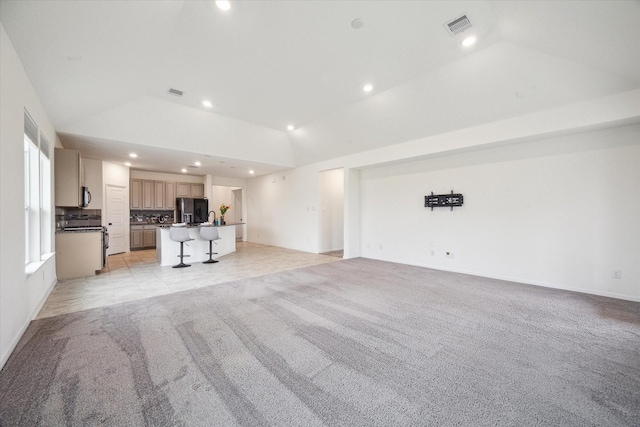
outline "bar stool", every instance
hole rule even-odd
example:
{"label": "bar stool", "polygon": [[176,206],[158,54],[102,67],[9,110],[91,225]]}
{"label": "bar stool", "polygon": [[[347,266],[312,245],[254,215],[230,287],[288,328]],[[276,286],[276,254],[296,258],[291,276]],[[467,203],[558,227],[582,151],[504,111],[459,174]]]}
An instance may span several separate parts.
{"label": "bar stool", "polygon": [[180,242],[180,263],[172,268],[181,268],[188,267],[191,265],[183,263],[183,257],[189,257],[189,255],[183,255],[183,247],[184,243],[193,239],[189,237],[188,229],[186,227],[184,223],[179,224],[173,224],[170,229],[170,239],[177,242]]}
{"label": "bar stool", "polygon": [[216,240],[220,240],[220,239],[217,227],[210,226],[211,224],[206,223],[201,225],[200,230],[200,237],[204,240],[209,240],[209,259],[203,263],[207,264],[220,262],[217,260],[213,260],[212,255],[217,253],[212,251],[212,244]]}

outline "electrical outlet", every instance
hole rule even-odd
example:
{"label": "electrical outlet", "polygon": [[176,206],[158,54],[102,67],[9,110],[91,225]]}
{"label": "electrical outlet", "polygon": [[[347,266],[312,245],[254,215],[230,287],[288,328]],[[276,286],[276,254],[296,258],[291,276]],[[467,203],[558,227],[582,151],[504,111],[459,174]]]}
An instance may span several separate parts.
{"label": "electrical outlet", "polygon": [[383,249],[383,245],[381,243],[379,246],[380,251],[381,250]]}
{"label": "electrical outlet", "polygon": [[621,270],[617,269],[612,271],[612,278],[617,279],[621,279]]}

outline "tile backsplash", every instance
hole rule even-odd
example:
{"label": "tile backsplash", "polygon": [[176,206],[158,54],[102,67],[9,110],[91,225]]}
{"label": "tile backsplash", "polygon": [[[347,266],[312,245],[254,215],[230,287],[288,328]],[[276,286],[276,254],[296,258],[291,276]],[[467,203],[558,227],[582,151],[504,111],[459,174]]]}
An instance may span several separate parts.
{"label": "tile backsplash", "polygon": [[56,207],[55,211],[56,217],[56,230],[60,230],[66,227],[87,226],[101,226],[101,209],[64,208]]}
{"label": "tile backsplash", "polygon": [[130,210],[130,223],[141,222],[166,222],[173,223],[174,211],[172,210],[154,210],[150,211],[146,210]]}

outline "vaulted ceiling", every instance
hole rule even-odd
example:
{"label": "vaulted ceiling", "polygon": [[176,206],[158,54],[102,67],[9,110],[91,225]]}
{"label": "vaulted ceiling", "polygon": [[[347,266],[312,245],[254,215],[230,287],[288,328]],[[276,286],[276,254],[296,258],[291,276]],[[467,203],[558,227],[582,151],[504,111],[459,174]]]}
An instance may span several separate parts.
{"label": "vaulted ceiling", "polygon": [[[134,167],[173,173],[195,160],[203,162],[201,173],[246,178],[251,167],[258,175],[424,137],[640,87],[640,1],[231,1],[231,10],[223,11],[212,1],[0,1],[0,18],[65,146],[79,148],[85,155],[123,163],[129,150],[142,153]],[[472,27],[453,38],[443,24],[465,13]],[[460,45],[462,38],[475,34],[478,43],[467,49]],[[181,97],[169,93],[170,87],[184,92]],[[373,86],[371,93],[362,91],[367,82]],[[202,105],[204,99],[214,104],[209,108]]]}

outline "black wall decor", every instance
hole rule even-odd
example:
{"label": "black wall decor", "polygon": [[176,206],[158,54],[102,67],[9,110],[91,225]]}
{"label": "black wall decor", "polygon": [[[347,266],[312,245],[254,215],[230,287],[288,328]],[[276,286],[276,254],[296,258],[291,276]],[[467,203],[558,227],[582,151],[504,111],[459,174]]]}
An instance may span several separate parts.
{"label": "black wall decor", "polygon": [[431,191],[431,195],[425,196],[425,207],[431,207],[432,212],[434,207],[451,207],[452,211],[454,206],[458,206],[458,207],[463,205],[463,194],[454,194],[452,189],[451,194],[435,195]]}

